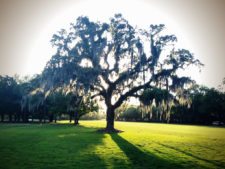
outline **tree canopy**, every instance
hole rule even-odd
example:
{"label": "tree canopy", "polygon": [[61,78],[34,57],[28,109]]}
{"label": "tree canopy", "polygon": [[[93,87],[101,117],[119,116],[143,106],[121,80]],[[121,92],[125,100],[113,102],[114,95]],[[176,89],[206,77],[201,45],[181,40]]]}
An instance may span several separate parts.
{"label": "tree canopy", "polygon": [[190,65],[202,66],[201,62],[189,51],[185,49],[176,49],[176,43],[177,39],[175,35],[169,35],[165,34],[165,25],[150,25],[149,30],[140,29],[131,25],[121,14],[116,14],[108,23],[104,22],[103,23],[90,21],[88,17],[82,16],[77,18],[76,22],[71,24],[70,30],[63,29],[53,35],[51,42],[57,49],[56,53],[47,64],[42,75],[42,87],[47,91],[58,87],[62,87],[69,90],[72,88],[82,95],[86,93],[91,93],[91,98],[99,97],[104,100],[107,108],[107,122],[106,131],[114,131],[114,123],[115,109],[119,107],[122,103],[130,97],[136,97],[143,90],[147,88],[156,88],[166,84],[172,89],[182,87],[186,84],[194,82],[188,77],[178,76],[178,71],[183,70]]}

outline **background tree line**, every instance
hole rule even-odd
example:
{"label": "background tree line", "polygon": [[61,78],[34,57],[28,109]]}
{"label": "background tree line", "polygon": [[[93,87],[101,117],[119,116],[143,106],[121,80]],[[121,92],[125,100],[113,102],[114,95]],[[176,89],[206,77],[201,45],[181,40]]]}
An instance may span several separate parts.
{"label": "background tree line", "polygon": [[[127,102],[121,105],[116,111],[116,120],[131,121],[167,122],[185,124],[200,124],[209,125],[217,121],[221,122],[216,124],[225,123],[225,93],[223,90],[223,85],[218,89],[195,85],[191,88],[185,90],[180,89],[176,94],[170,94],[164,89],[159,89],[157,88],[144,90],[139,97],[140,105],[133,106]],[[41,90],[37,90],[33,91],[36,87],[40,76],[35,76],[31,78],[18,79],[18,77],[0,76],[0,112],[1,122],[33,122],[38,120],[38,122],[55,122],[59,119],[76,120],[76,124],[83,115],[83,119],[101,119],[105,118],[105,114],[97,114],[98,108],[97,103],[88,98],[78,101],[80,99],[70,93],[65,94],[61,89],[53,92],[46,97]],[[30,90],[34,92],[32,96],[29,95]]]}
{"label": "background tree line", "polygon": [[123,104],[117,111],[116,119],[126,121],[140,121],[161,122],[165,122],[185,124],[198,124],[209,125],[214,123],[216,125],[221,125],[225,123],[225,92],[218,90],[214,88],[210,88],[201,86],[194,86],[194,87],[184,91],[179,97],[172,97],[169,104],[169,115],[167,115],[166,108],[167,107],[165,95],[166,96],[165,91],[156,89],[150,91],[148,90],[144,91],[142,95],[140,100],[141,104],[138,106],[131,106],[127,104]]}
{"label": "background tree line", "polygon": [[75,124],[77,124],[80,117],[90,112],[94,112],[98,111],[98,107],[96,102],[91,100],[89,96],[83,97],[76,95],[73,91],[66,93],[61,89],[56,90],[53,92],[47,94],[42,91],[42,89],[38,88],[41,76],[40,75],[36,75],[32,77],[26,77],[20,80],[17,76],[13,77],[5,76],[0,76],[0,106],[1,122],[34,122],[38,120],[38,122],[55,122],[59,119],[70,119],[70,123],[73,119]]}

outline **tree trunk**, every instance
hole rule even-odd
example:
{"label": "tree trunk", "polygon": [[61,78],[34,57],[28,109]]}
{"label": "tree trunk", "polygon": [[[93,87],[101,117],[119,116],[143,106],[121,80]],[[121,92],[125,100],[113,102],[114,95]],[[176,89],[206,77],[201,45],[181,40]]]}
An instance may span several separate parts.
{"label": "tree trunk", "polygon": [[15,114],[14,117],[14,123],[18,122],[17,121],[17,114]]}
{"label": "tree trunk", "polygon": [[1,116],[1,122],[4,122],[4,113],[2,113]]}
{"label": "tree trunk", "polygon": [[79,124],[79,119],[75,119],[75,120],[74,124],[77,125]]}
{"label": "tree trunk", "polygon": [[51,114],[49,116],[49,121],[50,123],[53,122],[54,116],[55,115]]}
{"label": "tree trunk", "polygon": [[39,123],[42,123],[42,117],[43,116],[39,115]]}
{"label": "tree trunk", "polygon": [[32,124],[34,121],[34,113],[32,113]]}
{"label": "tree trunk", "polygon": [[9,117],[9,121],[11,124],[12,120],[12,114],[10,112]]}
{"label": "tree trunk", "polygon": [[69,121],[71,124],[72,120],[72,112],[69,112]]}
{"label": "tree trunk", "polygon": [[169,103],[169,88],[168,79],[166,79],[166,88],[167,92],[166,99],[166,122],[169,123],[170,121],[170,116]]}
{"label": "tree trunk", "polygon": [[29,116],[28,111],[25,115],[25,123],[28,123],[29,121]]}
{"label": "tree trunk", "polygon": [[24,111],[23,115],[22,119],[23,117],[23,121],[24,123],[28,122],[28,114],[29,113],[25,112]]}
{"label": "tree trunk", "polygon": [[167,118],[167,123],[170,123],[170,113],[168,111]]}
{"label": "tree trunk", "polygon": [[115,114],[114,109],[108,107],[107,110],[106,114],[107,112],[107,121],[106,130],[109,131],[115,131],[114,126],[114,120]]}
{"label": "tree trunk", "polygon": [[22,112],[22,122],[25,122],[25,112]]}
{"label": "tree trunk", "polygon": [[43,112],[43,116],[44,120],[43,118],[45,124],[46,122],[46,115],[45,108]]}
{"label": "tree trunk", "polygon": [[17,122],[20,122],[20,116],[21,116],[19,112],[17,115]]}
{"label": "tree trunk", "polygon": [[76,110],[74,113],[74,125],[78,125],[79,124],[78,121],[79,121],[78,112]]}
{"label": "tree trunk", "polygon": [[56,113],[54,117],[55,117],[54,121],[55,119],[55,123],[57,123],[57,116]]}

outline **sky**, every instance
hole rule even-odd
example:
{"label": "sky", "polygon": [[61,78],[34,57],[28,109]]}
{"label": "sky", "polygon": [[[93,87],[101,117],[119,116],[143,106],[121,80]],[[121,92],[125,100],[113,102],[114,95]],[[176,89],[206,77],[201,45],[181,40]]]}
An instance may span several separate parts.
{"label": "sky", "polygon": [[141,28],[147,28],[151,24],[158,24],[162,23],[166,25],[168,32],[175,34],[178,38],[178,46],[189,50],[205,65],[200,72],[195,68],[188,70],[185,75],[190,76],[200,84],[206,85],[209,87],[217,87],[225,76],[225,56],[224,52],[225,46],[225,0],[144,0],[37,0],[0,0],[0,74],[12,76],[16,74],[23,76],[39,73],[44,69],[46,63],[54,53],[50,42],[52,35],[62,28],[67,28],[71,22],[75,22],[76,18],[81,15],[87,15],[92,21],[107,21],[116,13],[121,13],[132,25],[136,25]]}

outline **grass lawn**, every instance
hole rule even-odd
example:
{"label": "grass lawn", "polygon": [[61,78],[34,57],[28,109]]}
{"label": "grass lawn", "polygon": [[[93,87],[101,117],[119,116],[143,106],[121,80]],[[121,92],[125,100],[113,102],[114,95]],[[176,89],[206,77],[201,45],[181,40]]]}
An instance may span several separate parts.
{"label": "grass lawn", "polygon": [[73,169],[110,169],[116,168],[123,169],[130,168],[134,169],[177,168],[179,169],[184,168],[192,169],[193,168],[225,168],[225,128],[182,125],[175,125],[148,123],[122,122],[115,122],[116,128],[126,132],[115,134],[107,134],[97,133],[95,129],[105,127],[105,121],[81,121],[79,126],[68,125],[65,121],[60,124],[0,124],[0,169],[46,169],[50,168],[54,169],[58,168]]}

